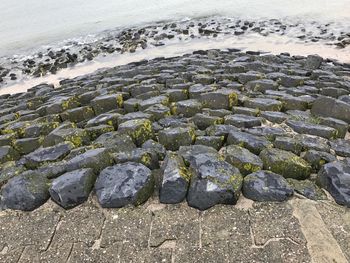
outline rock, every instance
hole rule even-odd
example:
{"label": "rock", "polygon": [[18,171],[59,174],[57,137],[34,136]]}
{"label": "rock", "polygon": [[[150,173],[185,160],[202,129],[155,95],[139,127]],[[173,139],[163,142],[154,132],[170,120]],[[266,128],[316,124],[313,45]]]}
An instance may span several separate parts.
{"label": "rock", "polygon": [[10,161],[18,160],[20,157],[19,153],[14,149],[10,146],[1,146],[0,149],[0,164]]}
{"label": "rock", "polygon": [[123,106],[123,98],[122,94],[118,93],[117,94],[103,95],[101,95],[97,97],[91,101],[91,105],[96,115],[97,115],[113,110],[120,108]]}
{"label": "rock", "polygon": [[222,146],[225,140],[225,137],[223,136],[198,136],[197,135],[195,144],[198,145],[202,145],[214,148],[214,149],[219,150]]}
{"label": "rock", "polygon": [[39,207],[47,201],[50,197],[48,189],[49,189],[49,181],[45,177],[38,174],[34,172],[25,172],[18,176],[16,176],[9,180],[5,186],[1,190],[2,202],[5,207],[9,209],[27,211],[31,211]]}
{"label": "rock", "polygon": [[171,150],[174,151],[178,150],[180,146],[184,146],[193,144],[195,140],[195,134],[193,129],[189,127],[183,128],[184,127],[180,127],[176,128],[167,128],[163,130],[158,133],[159,141],[159,143],[163,145],[167,150]]}
{"label": "rock", "polygon": [[202,108],[202,105],[198,100],[192,99],[188,100],[186,100],[177,102],[172,104],[171,109],[172,114],[178,115],[182,115],[185,117],[191,117],[198,113],[200,113]]}
{"label": "rock", "polygon": [[226,138],[228,135],[230,131],[238,131],[240,130],[236,127],[231,125],[212,125],[206,129],[206,134],[209,136],[223,136]]}
{"label": "rock", "polygon": [[249,90],[256,91],[264,93],[268,90],[276,90],[278,89],[278,85],[275,81],[268,79],[263,79],[259,80],[256,80],[247,82],[245,85],[245,87]]}
{"label": "rock", "polygon": [[343,139],[337,139],[330,142],[331,147],[335,152],[338,155],[344,157],[350,157],[350,144],[349,140]]}
{"label": "rock", "polygon": [[305,68],[307,69],[314,70],[320,68],[321,65],[323,61],[323,58],[317,55],[308,55],[305,64]]}
{"label": "rock", "polygon": [[281,123],[285,121],[288,117],[288,115],[284,113],[280,112],[272,111],[264,111],[262,112],[261,112],[260,116],[264,118],[269,121],[280,124]]}
{"label": "rock", "polygon": [[233,115],[229,115],[225,116],[225,124],[230,125],[232,125],[239,128],[249,128],[262,125],[261,124],[261,118],[250,116],[240,114],[237,114]]}
{"label": "rock", "polygon": [[161,104],[156,104],[151,106],[146,109],[145,108],[145,113],[147,113],[151,115],[153,120],[159,120],[170,115],[170,108]]}
{"label": "rock", "polygon": [[347,123],[341,120],[335,119],[336,118],[319,117],[318,120],[319,120],[319,124],[334,128],[335,129],[338,131],[337,137],[340,138],[344,138],[348,130],[349,126]]}
{"label": "rock", "polygon": [[311,166],[304,160],[291,152],[286,151],[278,149],[273,148],[271,149],[266,149],[261,152],[259,156],[263,162],[265,170],[269,170],[273,172],[281,175],[286,178],[292,178],[301,180],[306,179],[310,176],[311,172]]}
{"label": "rock", "polygon": [[17,162],[11,161],[9,162],[7,162],[1,166],[0,167],[0,188],[7,183],[8,180],[22,173],[26,170],[24,166],[23,165],[19,165]]}
{"label": "rock", "polygon": [[260,136],[253,135],[248,133],[237,131],[230,131],[227,138],[227,143],[228,145],[233,144],[246,148],[250,151],[255,154],[259,154],[262,150],[266,148],[270,148],[274,145],[265,138]]}
{"label": "rock", "polygon": [[46,115],[60,113],[66,110],[78,107],[79,105],[76,98],[75,97],[61,96],[57,96],[59,97],[54,97],[49,100],[48,101],[48,106],[46,106],[45,111],[46,111]]}
{"label": "rock", "polygon": [[194,207],[200,210],[205,210],[217,204],[236,204],[240,194],[243,179],[238,169],[226,162],[215,159],[211,155],[203,154],[199,154],[196,158],[195,162],[191,164],[190,170],[192,174],[192,177],[187,197],[188,206]]}
{"label": "rock", "polygon": [[302,147],[301,142],[295,138],[291,137],[285,137],[279,136],[278,138],[277,136],[274,142],[274,147],[278,148],[279,149],[292,152],[296,154],[296,155],[300,155],[300,152],[301,154],[303,148]]}
{"label": "rock", "polygon": [[312,200],[320,200],[327,199],[325,194],[323,192],[316,184],[309,180],[296,180],[288,177],[287,181],[291,186],[294,190],[296,192]]}
{"label": "rock", "polygon": [[319,151],[328,152],[330,151],[329,141],[326,139],[321,137],[308,135],[306,134],[299,134],[293,137],[299,142],[299,143],[302,147],[303,151],[306,151],[311,149]]}
{"label": "rock", "polygon": [[66,173],[57,178],[53,180],[49,191],[51,197],[55,202],[61,206],[66,209],[72,208],[86,201],[93,187],[96,177],[92,169],[82,169]]}
{"label": "rock", "polygon": [[111,156],[109,153],[108,149],[104,148],[95,148],[97,149],[92,149],[85,152],[72,158],[72,159],[68,160],[65,166],[67,171],[72,171],[84,168],[90,168],[97,174],[105,168],[113,164],[113,161]]}
{"label": "rock", "polygon": [[118,164],[104,169],[100,174],[96,181],[95,185],[96,195],[101,206],[105,208],[117,208],[125,206],[129,204],[135,205],[139,205],[145,202],[150,197],[153,192],[154,186],[154,179],[150,170],[145,165],[129,162],[128,163]]}
{"label": "rock", "polygon": [[150,169],[155,169],[159,168],[159,166],[158,157],[156,153],[150,150],[143,149],[139,148],[137,148],[127,152],[121,152],[113,154],[113,158],[115,162],[116,163],[120,163],[131,162],[140,163],[146,166]]}
{"label": "rock", "polygon": [[297,121],[289,120],[285,123],[289,126],[296,132],[302,134],[304,133],[307,134],[323,137],[329,139],[338,137],[337,136],[337,130],[333,128],[321,125],[316,124],[312,124],[301,121]]}
{"label": "rock", "polygon": [[238,94],[230,89],[223,88],[215,91],[200,94],[200,100],[205,108],[206,107],[213,109],[226,109],[231,110],[233,106],[237,105],[238,101]]}
{"label": "rock", "polygon": [[250,128],[247,129],[244,129],[244,131],[253,135],[264,137],[268,140],[272,142],[277,138],[275,137],[281,136],[286,134],[286,130],[278,127],[260,126],[256,127]]}
{"label": "rock", "polygon": [[153,138],[154,136],[154,132],[153,130],[151,121],[147,119],[135,119],[137,120],[133,120],[127,121],[119,125],[118,132],[121,134],[125,134],[129,135],[137,146],[141,146],[142,144],[148,140]]}
{"label": "rock", "polygon": [[244,106],[247,107],[261,110],[262,111],[281,111],[283,105],[282,102],[273,99],[263,98],[250,98],[245,101],[244,102]]}
{"label": "rock", "polygon": [[140,102],[139,107],[140,110],[142,111],[152,106],[157,104],[161,104],[165,106],[168,106],[169,104],[169,98],[167,96],[163,96],[164,95],[160,96],[154,97],[151,98]]}
{"label": "rock", "polygon": [[109,133],[105,133],[100,136],[94,141],[94,145],[97,147],[103,147],[113,152],[117,152],[130,151],[136,147],[133,141],[129,135],[125,134],[121,134],[117,132],[107,132]]}
{"label": "rock", "polygon": [[198,155],[203,154],[209,155],[213,156],[214,159],[218,159],[219,157],[218,152],[213,148],[207,146],[201,145],[192,145],[190,146],[181,146],[178,151],[178,153],[184,160],[187,166],[193,163],[194,163]]}
{"label": "rock", "polygon": [[318,151],[314,150],[307,150],[303,156],[303,157],[307,162],[311,164],[314,171],[318,171],[325,163],[333,162],[337,160],[336,157],[331,154],[327,152]]}
{"label": "rock", "polygon": [[100,126],[88,127],[90,128],[85,128],[85,130],[87,133],[91,141],[95,140],[100,136],[103,134],[114,131],[114,127],[113,127],[109,125],[98,125]]}
{"label": "rock", "polygon": [[259,171],[248,175],[244,178],[242,191],[244,196],[252,200],[261,202],[264,201],[276,201],[281,202],[286,200],[293,195],[293,190],[284,177],[278,174],[268,171]]}
{"label": "rock", "polygon": [[159,199],[161,203],[174,204],[182,202],[185,199],[191,177],[190,173],[186,167],[182,158],[178,155],[174,153],[169,152],[162,166],[163,173],[163,177],[161,185]]}
{"label": "rock", "polygon": [[16,137],[14,134],[7,134],[5,135],[0,135],[0,147],[5,146],[11,146]]}
{"label": "rock", "polygon": [[38,137],[36,138],[27,138],[19,139],[14,141],[14,148],[21,154],[27,154],[35,150],[41,146],[42,138]]}
{"label": "rock", "polygon": [[66,156],[67,156],[72,149],[73,147],[72,143],[63,143],[50,147],[44,148],[40,148],[31,153],[27,155],[23,156],[23,162],[25,166],[31,169],[34,169],[45,163],[50,162],[55,162],[61,160]]}
{"label": "rock", "polygon": [[212,125],[218,124],[222,124],[223,123],[223,119],[219,117],[215,116],[210,116],[206,114],[198,113],[196,115],[192,117],[192,120],[197,127],[202,130],[203,130]]}
{"label": "rock", "polygon": [[157,142],[151,139],[142,144],[142,148],[146,150],[149,150],[156,153],[159,160],[163,160],[164,159],[166,154],[166,150],[164,146]]}
{"label": "rock", "polygon": [[92,119],[95,115],[94,111],[91,107],[87,106],[83,106],[85,107],[80,107],[68,110],[60,114],[61,117],[63,121],[69,121],[77,123],[84,121],[86,121]]}
{"label": "rock", "polygon": [[43,142],[43,146],[46,147],[56,145],[60,143],[67,142],[71,142],[75,147],[79,147],[83,145],[87,145],[90,141],[90,139],[88,134],[85,130],[76,128],[68,128],[66,129],[62,128],[58,128],[54,130],[50,133],[50,134],[46,136]]}
{"label": "rock", "polygon": [[343,205],[350,207],[350,159],[346,159],[343,161],[339,161],[332,163],[325,164],[321,169],[318,174],[317,180],[318,184],[329,192],[338,204]]}
{"label": "rock", "polygon": [[256,172],[262,169],[263,168],[263,164],[260,158],[252,153],[246,149],[236,145],[229,145],[229,146],[222,148],[219,152],[225,159],[225,161],[238,168],[242,174],[244,176],[254,172]]}
{"label": "rock", "polygon": [[350,104],[344,102],[333,98],[327,97],[320,97],[315,100],[311,109],[311,113],[318,116],[329,117],[330,117],[342,120],[348,123],[350,123]]}

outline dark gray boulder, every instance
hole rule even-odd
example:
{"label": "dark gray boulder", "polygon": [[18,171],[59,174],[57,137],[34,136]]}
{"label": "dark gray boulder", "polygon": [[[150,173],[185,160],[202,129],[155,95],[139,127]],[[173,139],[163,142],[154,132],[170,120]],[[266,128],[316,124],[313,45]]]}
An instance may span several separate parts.
{"label": "dark gray boulder", "polygon": [[338,204],[343,205],[350,207],[350,159],[346,159],[344,160],[326,164],[322,167],[318,174],[317,180],[318,184],[329,192]]}
{"label": "dark gray boulder", "polygon": [[330,117],[342,120],[348,123],[350,122],[350,104],[344,102],[333,98],[327,97],[322,96],[315,100],[311,109],[311,113],[318,116],[329,117]]}
{"label": "dark gray boulder", "polygon": [[53,180],[49,191],[51,197],[54,201],[65,209],[72,208],[86,201],[93,187],[96,177],[96,176],[91,168],[72,171],[67,173],[66,173]]}
{"label": "dark gray boulder", "polygon": [[159,198],[161,203],[166,203],[173,204],[182,202],[186,196],[191,176],[191,174],[186,167],[182,158],[177,154],[169,152],[164,162],[162,167],[163,173],[163,179],[161,185]]}
{"label": "dark gray boulder", "polygon": [[25,172],[20,175],[11,178],[3,188],[1,189],[2,203],[4,207],[9,209],[27,211],[31,211],[39,207],[47,201],[50,197],[49,192],[49,182],[47,178],[38,174],[34,172]]}
{"label": "dark gray boulder", "polygon": [[284,201],[293,195],[293,190],[284,177],[278,174],[268,171],[262,170],[264,171],[259,171],[248,175],[244,178],[243,185],[243,192],[244,196],[255,201]]}
{"label": "dark gray boulder", "polygon": [[191,145],[195,140],[195,135],[194,130],[190,127],[179,127],[175,128],[167,128],[163,130],[158,133],[159,141],[160,144],[164,145],[164,147],[168,150],[177,151],[181,145],[182,146]]}
{"label": "dark gray boulder", "polygon": [[92,149],[85,152],[72,158],[72,159],[68,160],[66,164],[65,165],[67,171],[71,171],[80,169],[85,168],[92,168],[95,173],[99,173],[101,171],[105,168],[113,164],[113,160],[112,157],[109,152],[108,149],[104,148],[98,148],[96,149]]}
{"label": "dark gray boulder", "polygon": [[157,142],[151,139],[142,144],[142,148],[146,150],[149,150],[156,153],[158,157],[159,160],[163,160],[164,159],[166,154],[166,150],[164,146]]}
{"label": "dark gray boulder", "polygon": [[29,154],[24,156],[22,160],[25,166],[32,169],[36,168],[41,165],[48,162],[55,162],[61,160],[66,156],[67,156],[72,149],[74,147],[72,143],[63,143],[50,147],[44,148],[40,148]]}
{"label": "dark gray boulder", "polygon": [[18,152],[10,146],[1,146],[0,149],[0,164],[10,161],[13,161],[19,159],[20,156]]}
{"label": "dark gray boulder", "polygon": [[192,174],[190,185],[187,197],[188,206],[194,207],[200,210],[205,210],[217,204],[236,204],[240,194],[242,185],[243,178],[238,169],[226,162],[216,159],[212,155],[202,154],[196,155],[196,160],[191,165],[190,170]]}
{"label": "dark gray boulder", "polygon": [[214,149],[214,148],[202,145],[192,145],[190,146],[181,146],[178,151],[178,153],[184,160],[187,165],[189,165],[195,162],[196,158],[201,154],[204,154],[213,156],[214,159],[218,159],[219,157],[217,150]]}
{"label": "dark gray boulder", "polygon": [[331,147],[335,152],[338,155],[344,157],[350,157],[350,144],[349,140],[342,139],[338,139],[330,142]]}
{"label": "dark gray boulder", "polygon": [[139,205],[145,202],[150,197],[153,192],[154,186],[154,179],[150,169],[141,164],[130,162],[119,164],[105,168],[100,174],[96,181],[95,185],[96,195],[101,206],[105,208],[117,208],[125,206],[129,204],[135,205]]}
{"label": "dark gray boulder", "polygon": [[320,200],[327,199],[325,194],[322,190],[322,189],[318,187],[315,183],[309,180],[298,180],[290,178],[288,178],[287,181],[293,188],[295,192],[304,196],[312,200]]}
{"label": "dark gray boulder", "polygon": [[154,132],[152,127],[152,123],[150,120],[146,119],[136,119],[134,120],[130,120],[123,123],[119,125],[118,132],[121,134],[125,134],[129,135],[137,146],[141,146],[142,144],[148,140],[153,138],[154,136]]}
{"label": "dark gray boulder", "polygon": [[130,136],[126,134],[121,134],[118,132],[109,132],[101,135],[94,141],[94,145],[97,147],[102,147],[114,152],[118,152],[131,151],[131,150],[136,148],[136,146]]}
{"label": "dark gray boulder", "polygon": [[270,148],[274,145],[263,136],[258,136],[250,134],[245,132],[235,131],[230,131],[227,138],[227,144],[232,144],[239,145],[247,149],[255,154],[259,154],[262,150],[266,148]]}

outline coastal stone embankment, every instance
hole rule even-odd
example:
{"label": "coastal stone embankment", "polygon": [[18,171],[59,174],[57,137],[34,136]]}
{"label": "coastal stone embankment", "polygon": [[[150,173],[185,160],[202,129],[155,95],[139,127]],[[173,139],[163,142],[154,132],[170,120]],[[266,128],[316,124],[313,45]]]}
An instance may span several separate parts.
{"label": "coastal stone embankment", "polygon": [[253,201],[285,201],[297,194],[313,200],[327,199],[327,191],[339,205],[350,207],[350,144],[348,138],[348,131],[350,119],[350,64],[328,63],[318,56],[292,57],[285,53],[277,56],[242,53],[236,50],[209,50],[167,59],[161,58],[98,71],[92,74],[64,80],[56,87],[46,84],[33,87],[25,93],[0,96],[0,165],[1,208],[30,211],[42,206],[49,198],[67,210],[85,202],[91,194],[103,208],[118,208],[130,205],[137,206],[147,201],[154,192],[159,192],[160,203],[173,204],[187,201],[188,205],[200,210],[205,210],[217,204],[235,205],[242,194]]}

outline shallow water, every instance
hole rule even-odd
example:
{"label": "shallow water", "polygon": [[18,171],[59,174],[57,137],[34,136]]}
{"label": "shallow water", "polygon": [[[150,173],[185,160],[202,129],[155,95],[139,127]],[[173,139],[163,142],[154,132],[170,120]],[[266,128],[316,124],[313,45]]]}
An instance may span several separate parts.
{"label": "shallow water", "polygon": [[106,0],[102,1],[90,0],[0,0],[0,55],[10,55],[44,45],[67,39],[96,33],[104,30],[165,20],[174,20],[216,15],[247,18],[286,18],[306,20],[314,20],[322,22],[338,22],[340,27],[350,25],[350,0],[224,0],[130,0],[126,1],[116,0]]}

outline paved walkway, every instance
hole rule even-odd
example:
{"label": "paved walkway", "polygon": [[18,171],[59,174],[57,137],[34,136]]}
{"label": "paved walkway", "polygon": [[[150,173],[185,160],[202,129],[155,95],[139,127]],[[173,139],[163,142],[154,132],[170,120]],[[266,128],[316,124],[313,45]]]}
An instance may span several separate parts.
{"label": "paved walkway", "polygon": [[154,198],[139,208],[101,209],[92,198],[82,206],[66,211],[62,209],[50,201],[36,211],[28,213],[9,211],[0,212],[0,262],[137,262],[318,262],[350,262],[350,210],[328,201],[320,202],[294,198],[286,203],[254,203],[242,197],[236,206],[216,206],[204,212],[199,211],[189,207],[184,203],[180,205],[162,205]]}

